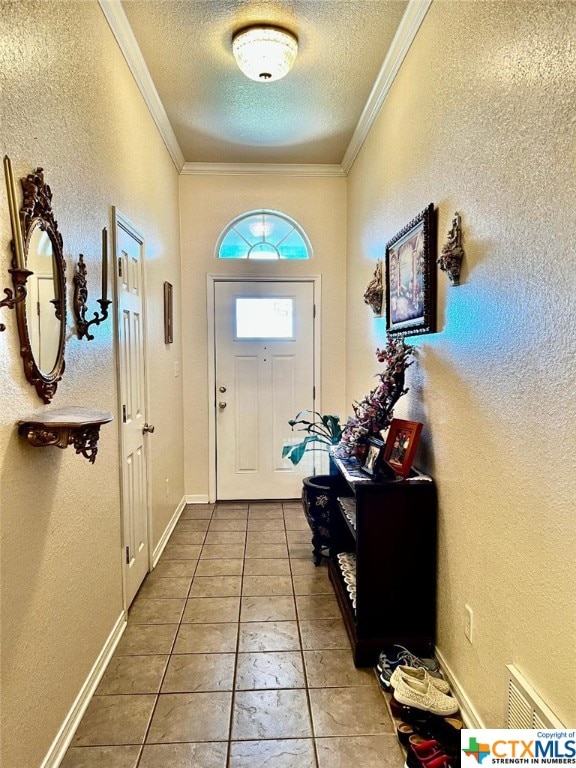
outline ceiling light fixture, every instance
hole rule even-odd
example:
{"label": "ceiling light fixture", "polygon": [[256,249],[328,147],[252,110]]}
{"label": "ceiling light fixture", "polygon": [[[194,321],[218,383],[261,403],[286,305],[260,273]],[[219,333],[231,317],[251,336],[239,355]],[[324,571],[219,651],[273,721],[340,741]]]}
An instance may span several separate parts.
{"label": "ceiling light fixture", "polygon": [[277,27],[266,25],[255,25],[240,30],[233,37],[233,53],[240,69],[250,79],[260,82],[268,82],[281,79],[290,71],[295,61],[298,50],[298,40],[292,33]]}

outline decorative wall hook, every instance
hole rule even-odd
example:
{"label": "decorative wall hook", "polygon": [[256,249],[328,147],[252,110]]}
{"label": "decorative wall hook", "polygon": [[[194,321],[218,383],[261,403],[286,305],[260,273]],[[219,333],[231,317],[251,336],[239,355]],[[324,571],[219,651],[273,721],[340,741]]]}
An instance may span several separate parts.
{"label": "decorative wall hook", "polygon": [[79,254],[79,260],[76,266],[73,279],[74,283],[74,293],[73,306],[76,322],[78,339],[94,340],[94,336],[87,331],[92,324],[99,325],[108,318],[108,307],[112,302],[106,298],[107,294],[107,231],[105,227],[102,231],[102,297],[96,301],[101,306],[101,314],[95,312],[92,320],[86,320],[88,294],[87,283],[87,270],[83,255]]}
{"label": "decorative wall hook", "polygon": [[447,235],[447,240],[445,244],[442,248],[440,258],[437,260],[441,270],[446,272],[452,285],[457,287],[460,283],[460,272],[462,259],[464,255],[464,251],[461,245],[461,218],[459,213],[455,212],[452,222],[452,226]]}
{"label": "decorative wall hook", "polygon": [[364,302],[370,306],[375,316],[380,317],[382,313],[383,297],[382,260],[377,260],[376,265],[375,272],[364,293]]}

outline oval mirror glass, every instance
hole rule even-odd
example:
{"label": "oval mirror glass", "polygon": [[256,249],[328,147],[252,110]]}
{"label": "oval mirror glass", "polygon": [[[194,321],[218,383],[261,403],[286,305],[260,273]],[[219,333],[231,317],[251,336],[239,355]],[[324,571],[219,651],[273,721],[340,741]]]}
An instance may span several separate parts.
{"label": "oval mirror glass", "polygon": [[26,256],[26,267],[33,273],[27,280],[26,317],[32,354],[40,371],[45,374],[50,374],[57,363],[60,345],[60,338],[62,325],[60,317],[60,305],[58,293],[57,267],[54,255],[54,248],[48,232],[41,229],[37,221],[30,234]]}

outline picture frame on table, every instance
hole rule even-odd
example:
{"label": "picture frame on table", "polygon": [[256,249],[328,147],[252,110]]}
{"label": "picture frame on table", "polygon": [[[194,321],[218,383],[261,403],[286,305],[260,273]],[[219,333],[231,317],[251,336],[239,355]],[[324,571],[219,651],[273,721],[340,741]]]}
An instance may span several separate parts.
{"label": "picture frame on table", "polygon": [[165,344],[173,343],[173,285],[165,280],[164,285],[164,332]]}
{"label": "picture frame on table", "polygon": [[409,476],[418,444],[423,425],[422,423],[398,419],[393,419],[388,432],[383,458],[385,463],[398,475],[404,478]]}
{"label": "picture frame on table", "polygon": [[437,286],[435,210],[432,202],[386,244],[385,272],[386,328],[388,334],[401,337],[436,332],[436,294]]}
{"label": "picture frame on table", "polygon": [[362,467],[362,470],[369,475],[374,475],[381,469],[382,459],[382,451],[384,447],[384,441],[378,438],[372,437],[367,439],[367,448]]}

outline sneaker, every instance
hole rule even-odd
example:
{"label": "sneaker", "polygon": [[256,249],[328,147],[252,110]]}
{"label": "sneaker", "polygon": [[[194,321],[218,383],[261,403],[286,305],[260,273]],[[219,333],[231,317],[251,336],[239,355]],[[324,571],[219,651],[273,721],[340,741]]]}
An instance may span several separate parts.
{"label": "sneaker", "polygon": [[394,690],[394,697],[398,702],[407,706],[426,711],[436,715],[445,716],[449,716],[455,714],[458,710],[458,703],[454,698],[443,693],[436,688],[432,683],[427,680],[423,682],[407,678],[400,676]]}
{"label": "sneaker", "polygon": [[400,665],[394,669],[389,682],[392,687],[395,687],[397,681],[401,676],[422,682],[428,681],[441,692],[446,694],[450,693],[450,688],[448,683],[444,680],[440,678],[432,677],[425,668],[421,667],[416,668]]}
{"label": "sneaker", "polygon": [[427,669],[428,672],[433,673],[439,672],[439,667],[437,661],[433,658],[422,658],[415,655],[403,646],[399,645],[394,646],[399,649],[398,657],[404,665],[416,668],[419,667]]}
{"label": "sneaker", "polygon": [[380,653],[378,662],[376,668],[382,687],[386,689],[390,687],[390,678],[395,669],[401,665],[416,668],[424,668],[430,674],[434,676],[439,676],[439,668],[435,659],[429,658],[421,658],[416,656],[403,646],[395,644],[394,648],[399,650],[384,651]]}
{"label": "sneaker", "polygon": [[401,664],[402,662],[394,651],[390,652],[386,652],[382,651],[379,655],[379,657],[376,669],[380,684],[384,689],[388,689],[390,686],[390,678],[395,668]]}
{"label": "sneaker", "polygon": [[[377,672],[377,678],[380,685],[383,691],[389,692],[391,687],[390,684],[390,678],[385,675],[387,674]],[[389,672],[392,674],[392,671]]]}

